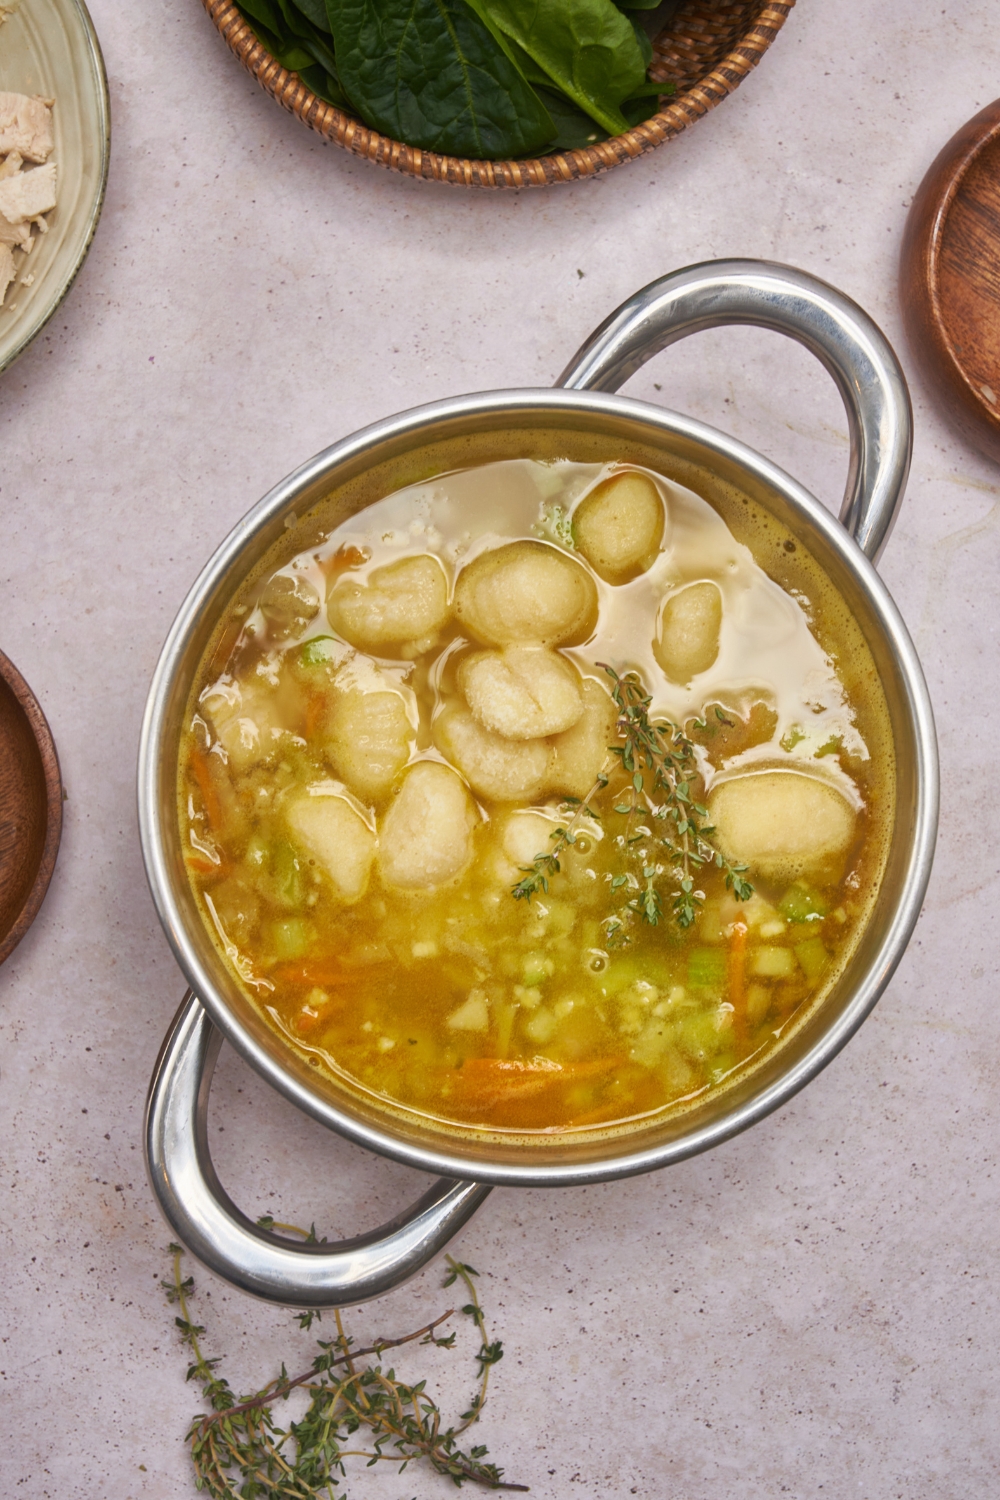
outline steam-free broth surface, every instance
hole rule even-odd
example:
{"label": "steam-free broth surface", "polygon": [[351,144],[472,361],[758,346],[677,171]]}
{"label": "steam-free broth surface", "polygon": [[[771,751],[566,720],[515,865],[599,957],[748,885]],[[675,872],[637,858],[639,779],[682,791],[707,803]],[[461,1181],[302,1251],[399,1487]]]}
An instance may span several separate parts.
{"label": "steam-free broth surface", "polygon": [[843,966],[877,885],[887,817],[885,767],[876,768],[844,684],[865,678],[856,661],[846,672],[809,626],[822,602],[783,590],[699,495],[639,467],[515,459],[452,472],[393,493],[335,528],[325,539],[266,574],[222,672],[205,670],[197,686],[180,758],[180,814],[188,868],[205,919],[244,992],[289,1045],[341,1080],[433,1119],[517,1134],[599,1128],[644,1118],[719,1086],[771,1047]]}

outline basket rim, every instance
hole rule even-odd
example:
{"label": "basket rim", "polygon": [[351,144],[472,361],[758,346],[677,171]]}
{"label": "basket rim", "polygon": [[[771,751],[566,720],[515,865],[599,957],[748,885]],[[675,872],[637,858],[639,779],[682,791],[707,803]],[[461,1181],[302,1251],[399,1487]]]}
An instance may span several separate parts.
{"label": "basket rim", "polygon": [[[411,147],[364,125],[360,120],[315,96],[296,74],[284,68],[257,37],[231,0],[202,0],[208,16],[232,52],[271,97],[326,140],[389,170],[413,177],[473,187],[512,188],[543,186],[588,178],[635,159],[680,134],[734,92],[774,42],[797,0],[757,0],[756,15],[740,38],[709,72],[676,94],[655,115],[624,133],[588,147],[559,151],[543,157],[490,160],[455,157]],[[661,37],[672,34],[680,17],[675,16]]]}

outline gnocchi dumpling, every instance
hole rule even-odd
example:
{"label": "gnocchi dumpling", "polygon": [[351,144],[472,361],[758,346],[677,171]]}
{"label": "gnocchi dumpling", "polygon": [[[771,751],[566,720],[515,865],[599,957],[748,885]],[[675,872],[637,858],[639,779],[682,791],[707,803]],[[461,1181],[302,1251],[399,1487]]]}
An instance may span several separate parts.
{"label": "gnocchi dumpling", "polygon": [[342,903],[352,904],[360,899],[367,888],[376,849],[376,835],[362,816],[345,797],[336,793],[321,796],[312,791],[292,801],[287,810],[287,821],[293,837],[309,858],[321,867]]}
{"label": "gnocchi dumpling", "polygon": [[566,818],[530,809],[519,809],[510,813],[502,824],[497,848],[493,852],[491,872],[498,884],[509,887],[519,880],[523,869],[531,866],[537,855],[550,851],[557,828],[565,826]]}
{"label": "gnocchi dumpling", "polygon": [[700,581],[686,585],[668,596],[662,607],[653,648],[657,660],[668,679],[685,686],[696,676],[710,669],[718,656],[722,618],[722,596],[718,585],[710,581]]}
{"label": "gnocchi dumpling", "polygon": [[552,746],[544,739],[522,740],[505,739],[480,725],[466,708],[454,707],[447,710],[434,723],[434,736],[437,747],[460,772],[479,796],[492,801],[534,800],[547,786],[553,759]]}
{"label": "gnocchi dumpling", "polygon": [[272,754],[282,741],[294,734],[289,725],[295,718],[282,694],[273,690],[266,682],[251,680],[240,683],[233,682],[217,684],[200,698],[199,709],[213,730],[234,772],[243,773]]}
{"label": "gnocchi dumpling", "polygon": [[751,874],[774,880],[793,880],[803,876],[836,878],[855,835],[857,813],[849,800],[831,780],[789,768],[758,771],[733,777],[716,784],[708,798],[709,822],[714,825],[716,842],[726,858],[749,866]]}
{"label": "gnocchi dumpling", "polygon": [[383,881],[391,887],[410,890],[431,888],[456,878],[470,863],[473,853],[473,834],[479,820],[475,805],[460,777],[449,767],[435,761],[420,761],[410,768],[384,817],[379,844],[379,865]]}
{"label": "gnocchi dumpling", "polygon": [[553,759],[549,790],[583,799],[591,790],[615,740],[617,710],[610,694],[597,679],[585,678],[582,682],[583,711],[574,726],[552,739]]}
{"label": "gnocchi dumpling", "polygon": [[567,731],[580,719],[584,709],[579,672],[567,659],[544,647],[522,645],[475,653],[461,663],[458,673],[458,684],[474,717],[483,727],[509,739],[529,740]]}
{"label": "gnocchi dumpling", "polygon": [[398,692],[390,690],[367,691],[353,687],[344,689],[335,689],[328,715],[327,755],[338,775],[356,795],[363,799],[378,799],[387,793],[395,778],[408,760],[413,732],[403,699]]}
{"label": "gnocchi dumpling", "polygon": [[332,627],[354,646],[368,650],[435,636],[449,618],[448,581],[440,560],[428,554],[404,558],[373,570],[365,582],[344,577],[337,583],[328,600],[328,616]]}
{"label": "gnocchi dumpling", "polygon": [[577,548],[603,580],[616,584],[624,583],[647,569],[654,560],[662,541],[665,525],[664,503],[656,485],[645,475],[632,470],[611,476],[586,495],[573,514],[573,534]]}
{"label": "gnocchi dumpling", "polygon": [[588,638],[596,625],[598,610],[597,586],[581,563],[548,543],[520,540],[482,553],[459,572],[455,590],[455,611],[465,630],[478,641],[495,646],[532,643],[550,646],[578,643]]}

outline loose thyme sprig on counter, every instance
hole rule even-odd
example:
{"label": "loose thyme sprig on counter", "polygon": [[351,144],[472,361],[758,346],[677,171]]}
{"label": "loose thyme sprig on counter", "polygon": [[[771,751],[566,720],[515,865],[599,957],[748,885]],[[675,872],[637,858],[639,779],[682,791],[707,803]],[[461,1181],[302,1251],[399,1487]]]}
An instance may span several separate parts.
{"label": "loose thyme sprig on counter", "polygon": [[[692,796],[692,785],[701,779],[693,742],[671,720],[653,721],[648,714],[651,701],[637,672],[617,673],[611,666],[598,663],[612,680],[612,695],[617,709],[616,732],[621,743],[608,747],[608,757],[584,800],[565,798],[562,805],[572,816],[552,832],[553,848],[537,855],[530,866],[520,868],[523,878],[511,888],[514,898],[530,900],[533,895],[548,891],[548,881],[561,870],[560,858],[576,841],[583,816],[601,821],[592,801],[608,786],[616,763],[630,779],[625,801],[617,802],[612,811],[627,818],[620,842],[626,867],[612,878],[611,891],[634,890],[622,909],[604,919],[606,939],[613,946],[625,940],[625,923],[633,913],[650,925],[657,925],[664,913],[658,881],[670,870],[677,886],[670,903],[674,919],[682,930],[692,926],[704,902],[704,894],[695,888],[696,871],[710,864],[723,871],[726,885],[740,902],[753,895],[753,887],[744,877],[747,866],[730,862],[712,842],[714,828],[707,823],[708,811]],[[635,828],[634,819],[639,813],[646,813],[662,828],[659,836]],[[664,851],[665,861],[649,858],[650,839]],[[645,857],[640,858],[639,844],[646,844]],[[628,866],[635,862],[642,879]]]}
{"label": "loose thyme sprig on counter", "polygon": [[[335,1500],[347,1457],[365,1457],[369,1467],[381,1460],[397,1464],[401,1473],[410,1463],[421,1459],[459,1486],[469,1480],[494,1490],[524,1491],[529,1487],[503,1481],[503,1470],[485,1460],[487,1449],[481,1444],[463,1452],[457,1440],[479,1417],[485,1404],[490,1368],[503,1357],[501,1342],[490,1343],[474,1283],[475,1269],[446,1256],[450,1269],[443,1286],[462,1282],[471,1300],[460,1310],[472,1320],[480,1338],[478,1388],[458,1423],[441,1431],[441,1412],[425,1392],[425,1382],[407,1386],[380,1363],[385,1350],[416,1341],[451,1349],[456,1335],[439,1336],[436,1329],[454,1314],[451,1309],[418,1330],[398,1338],[378,1339],[368,1347],[355,1349],[336,1311],[337,1338],[317,1341],[320,1351],[307,1371],[291,1379],[285,1369],[254,1395],[240,1400],[215,1368],[220,1361],[204,1357],[199,1340],[205,1329],[191,1321],[188,1299],[194,1290],[193,1278],[181,1279],[181,1246],[172,1243],[173,1279],[161,1282],[168,1300],[181,1310],[174,1322],[194,1357],[186,1378],[199,1381],[212,1410],[195,1418],[188,1433],[197,1487],[216,1500]],[[280,1429],[269,1408],[300,1387],[312,1394],[303,1419]],[[266,1220],[267,1227],[285,1229],[315,1243],[315,1232]],[[358,1432],[368,1433],[372,1448],[344,1446]],[[301,1328],[309,1328],[322,1314],[312,1311],[297,1315]],[[370,1355],[376,1363],[360,1365]]]}

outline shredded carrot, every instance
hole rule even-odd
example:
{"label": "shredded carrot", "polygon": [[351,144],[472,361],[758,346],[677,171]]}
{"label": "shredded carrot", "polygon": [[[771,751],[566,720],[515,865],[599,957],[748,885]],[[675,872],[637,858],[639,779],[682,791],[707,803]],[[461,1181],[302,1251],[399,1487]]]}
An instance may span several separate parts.
{"label": "shredded carrot", "polygon": [[351,984],[357,978],[356,973],[343,970],[336,959],[293,961],[280,964],[271,972],[270,977],[281,983],[310,985],[329,988]]}
{"label": "shredded carrot", "polygon": [[728,961],[729,997],[734,1009],[734,1026],[737,1043],[741,1049],[745,1048],[748,1038],[746,999],[746,952],[748,927],[743,921],[737,920],[732,925]]}
{"label": "shredded carrot", "polygon": [[467,1058],[460,1070],[448,1076],[466,1106],[477,1101],[483,1104],[509,1099],[518,1101],[538,1095],[551,1088],[560,1087],[608,1072],[620,1064],[622,1058],[606,1057],[585,1062],[569,1063],[555,1067],[525,1061],[490,1058]]}
{"label": "shredded carrot", "polygon": [[305,720],[305,736],[308,742],[312,742],[319,727],[320,722],[326,706],[326,695],[322,693],[315,693],[310,696],[307,706]]}
{"label": "shredded carrot", "polygon": [[556,1064],[543,1060],[526,1060],[485,1057],[474,1057],[465,1059],[461,1072],[479,1077],[542,1077],[548,1080],[566,1081],[591,1076],[620,1065],[625,1060],[620,1057],[605,1057],[584,1061]]}
{"label": "shredded carrot", "polygon": [[506,1059],[490,1057],[472,1057],[466,1059],[462,1066],[462,1072],[476,1076],[536,1076],[540,1074],[550,1078],[553,1074],[562,1074],[564,1069],[558,1064],[519,1059]]}
{"label": "shredded carrot", "polygon": [[187,867],[196,874],[218,876],[224,873],[228,867],[224,861],[217,864],[203,857],[195,855],[187,855],[186,860]]}
{"label": "shredded carrot", "polygon": [[316,1028],[322,1018],[320,1013],[310,1008],[303,1008],[295,1019],[294,1024],[295,1030],[302,1035],[306,1035]]}
{"label": "shredded carrot", "polygon": [[213,831],[220,832],[222,825],[222,812],[218,792],[205,752],[193,747],[190,758],[190,763],[200,791],[206,815]]}
{"label": "shredded carrot", "polygon": [[603,1124],[618,1120],[628,1113],[627,1107],[622,1100],[618,1099],[612,1103],[607,1102],[586,1112],[577,1115],[565,1122],[567,1128]]}

